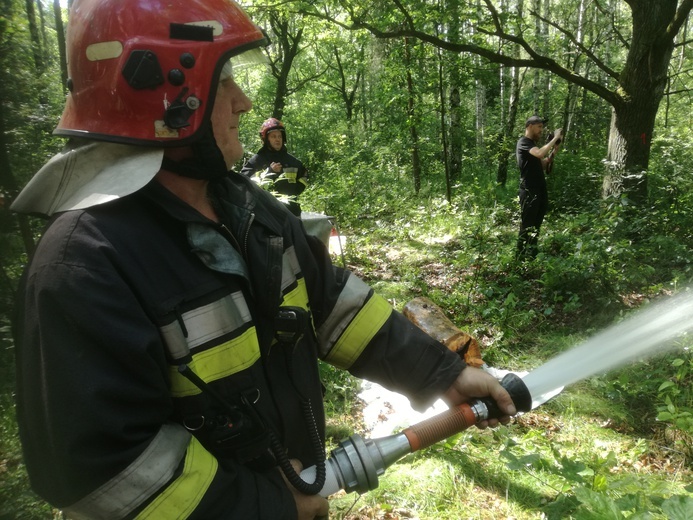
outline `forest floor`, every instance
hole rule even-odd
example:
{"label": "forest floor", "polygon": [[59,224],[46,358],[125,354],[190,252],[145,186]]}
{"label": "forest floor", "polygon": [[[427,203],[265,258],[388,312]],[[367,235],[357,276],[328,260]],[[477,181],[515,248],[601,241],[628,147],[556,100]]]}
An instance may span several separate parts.
{"label": "forest floor", "polygon": [[[419,453],[411,454],[395,464],[382,476],[378,488],[360,496],[340,493],[331,499],[331,518],[339,520],[448,520],[471,519],[506,520],[635,518],[666,519],[693,518],[693,464],[689,454],[682,450],[676,431],[661,423],[644,424],[634,403],[619,398],[610,382],[597,377],[574,385],[544,406],[516,418],[510,425],[483,431],[472,428]],[[399,309],[420,292],[402,281],[403,263],[414,261],[420,281],[416,285],[448,290],[461,286],[472,274],[435,259],[418,256],[393,244],[364,243],[353,246],[362,248],[349,268],[365,279]],[[373,420],[363,416],[369,400],[354,399],[348,413],[330,418],[328,428],[338,440],[355,431],[367,438],[373,429]],[[503,342],[494,338],[493,327],[487,327],[477,338],[481,345],[497,361],[505,360],[514,365],[539,352],[504,358],[503,353],[493,352]],[[623,298],[624,307],[638,306],[643,295],[631,295]],[[526,340],[536,343],[552,342],[555,338],[550,332],[546,338],[533,337]],[[562,329],[570,323],[555,315],[556,327]],[[383,413],[381,418],[387,421],[391,413]],[[532,367],[512,366],[516,370]],[[542,312],[536,300],[536,312]]]}

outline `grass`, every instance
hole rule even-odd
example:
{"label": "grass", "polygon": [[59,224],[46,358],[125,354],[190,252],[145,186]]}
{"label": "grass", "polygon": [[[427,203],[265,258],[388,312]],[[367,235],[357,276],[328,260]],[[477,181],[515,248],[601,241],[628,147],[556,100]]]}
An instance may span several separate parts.
{"label": "grass", "polygon": [[[333,518],[354,520],[369,519],[513,519],[517,520],[587,518],[592,505],[588,499],[584,505],[575,496],[582,492],[602,492],[608,501],[632,501],[640,496],[643,500],[630,506],[633,512],[654,514],[649,518],[668,518],[663,514],[651,513],[670,496],[683,496],[693,500],[690,467],[685,467],[685,460],[655,442],[633,434],[621,421],[624,417],[610,418],[613,405],[587,392],[586,387],[568,391],[538,410],[521,416],[511,425],[492,430],[479,431],[473,428],[447,441],[407,457],[391,467],[381,479],[379,488],[357,498],[353,495],[336,497],[332,501]],[[603,509],[597,508],[593,518],[605,518]]]}
{"label": "grass", "polygon": [[[469,430],[452,439],[399,461],[381,477],[379,487],[361,496],[338,496],[332,499],[332,518],[347,520],[376,519],[588,519],[622,518],[681,519],[693,517],[693,458],[675,440],[678,434],[690,439],[691,434],[657,421],[657,385],[673,376],[663,359],[655,359],[575,384],[541,408],[518,418],[512,425],[492,431]],[[520,269],[510,261],[515,234],[508,231],[515,223],[507,220],[501,230],[480,223],[470,232],[433,218],[422,226],[418,243],[411,238],[419,229],[381,226],[371,234],[364,233],[349,240],[351,267],[399,309],[410,299],[423,294],[434,299],[459,326],[477,337],[484,344],[484,359],[493,366],[529,371],[560,352],[571,348],[649,298],[625,284],[609,288],[616,274],[606,264],[589,272],[589,259],[583,259],[584,265],[560,261],[569,255],[573,231],[569,222],[559,222],[546,233],[547,248],[555,248],[558,242],[565,249]],[[663,285],[652,284],[649,295],[654,296]],[[581,235],[583,240],[595,243],[602,238]],[[566,225],[560,236],[554,231]],[[603,294],[606,287],[614,293]]]}

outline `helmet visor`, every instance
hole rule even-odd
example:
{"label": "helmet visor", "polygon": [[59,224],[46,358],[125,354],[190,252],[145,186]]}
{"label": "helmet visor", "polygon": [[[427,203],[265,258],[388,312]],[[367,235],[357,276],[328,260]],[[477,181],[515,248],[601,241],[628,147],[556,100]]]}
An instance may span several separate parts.
{"label": "helmet visor", "polygon": [[[258,69],[257,65],[267,66],[269,62],[267,57],[261,48],[254,48],[232,57],[224,64],[220,77],[220,82],[230,78],[239,79],[243,76],[243,74],[247,75],[252,72],[248,69]],[[266,68],[262,68],[261,74],[264,74]]]}

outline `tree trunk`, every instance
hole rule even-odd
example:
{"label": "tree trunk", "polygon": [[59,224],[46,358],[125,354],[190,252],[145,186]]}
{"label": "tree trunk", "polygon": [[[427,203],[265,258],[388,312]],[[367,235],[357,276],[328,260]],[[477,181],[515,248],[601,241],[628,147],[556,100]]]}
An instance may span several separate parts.
{"label": "tree trunk", "polygon": [[[475,120],[476,142],[477,154],[484,154],[486,120],[486,97],[487,93],[485,83],[478,75],[475,80]],[[477,71],[481,71],[484,64],[481,57],[476,56],[474,60]],[[480,4],[480,0],[477,0],[476,6],[479,11],[481,10]]]}
{"label": "tree trunk", "polygon": [[61,77],[63,93],[67,93],[67,67],[66,48],[65,35],[62,14],[62,9],[60,4],[60,0],[53,0],[53,8],[55,20],[56,38],[57,38],[59,54]]}
{"label": "tree trunk", "polygon": [[27,0],[25,1],[27,17],[29,24],[29,29],[32,45],[32,50],[36,72],[40,75],[44,69],[44,64],[40,33],[36,16],[35,4],[34,0]]}
{"label": "tree trunk", "polygon": [[[273,73],[277,80],[277,84],[272,116],[278,119],[282,119],[287,97],[289,92],[288,84],[289,76],[294,60],[300,51],[300,43],[302,39],[303,29],[299,29],[294,36],[290,32],[290,23],[282,16],[277,13],[270,15],[272,28],[278,40],[280,56],[272,65]],[[278,67],[276,62],[280,62]]]}
{"label": "tree trunk", "polygon": [[[332,88],[338,91],[345,107],[347,125],[351,128],[353,115],[357,92],[358,92],[362,74],[361,65],[359,67],[356,78],[351,86],[347,86],[348,77],[343,65],[341,56],[337,47],[333,47],[333,54],[335,58],[335,66],[333,67],[337,72],[339,79],[339,85]],[[363,63],[363,48],[359,53],[361,58],[359,63]]]}
{"label": "tree trunk", "polygon": [[654,2],[647,0],[630,0],[633,16],[633,37],[624,69],[620,79],[619,97],[613,108],[607,155],[607,165],[603,185],[604,197],[627,195],[631,201],[638,203],[645,201],[647,196],[647,175],[653,131],[658,108],[663,96],[667,81],[668,67],[673,51],[673,38],[667,35],[667,28],[674,18],[678,0],[661,0]]}
{"label": "tree trunk", "polygon": [[511,79],[510,94],[508,106],[508,117],[504,127],[496,180],[499,185],[505,186],[507,182],[510,161],[513,156],[515,141],[513,133],[516,124],[520,90],[520,70],[516,67],[511,68]]}
{"label": "tree trunk", "polygon": [[[462,140],[462,113],[460,87],[462,83],[460,59],[459,55],[451,55],[449,62],[449,99],[448,103],[449,115],[449,135],[448,139],[449,149],[449,154],[446,158],[451,182],[459,179],[461,175],[463,145]],[[460,27],[459,14],[459,0],[447,0],[447,8],[450,18],[448,29],[450,41],[459,42]]]}
{"label": "tree trunk", "polygon": [[[476,86],[475,91],[475,118],[476,140],[477,154],[483,154],[484,150],[486,119],[486,89],[484,83],[479,78],[475,82]],[[479,62],[477,66],[481,67],[481,62]]]}
{"label": "tree trunk", "polygon": [[421,183],[421,170],[419,150],[419,141],[416,123],[416,112],[414,84],[411,71],[412,67],[412,59],[410,49],[410,43],[408,38],[405,38],[404,43],[405,47],[406,73],[406,77],[408,96],[408,115],[411,140],[412,171],[415,193],[419,194]]}
{"label": "tree trunk", "polygon": [[[510,67],[510,89],[508,105],[508,115],[504,126],[499,158],[496,180],[499,185],[505,186],[507,182],[510,159],[514,150],[515,141],[513,133],[517,117],[520,91],[520,71],[518,67]],[[524,4],[523,0],[518,0],[517,7],[518,18],[522,20]],[[519,50],[515,48],[514,53],[515,57],[519,54]]]}
{"label": "tree trunk", "polygon": [[447,160],[448,154],[448,144],[446,124],[446,118],[444,70],[444,63],[441,49],[437,49],[436,55],[438,59],[438,87],[440,106],[440,112],[441,126],[440,133],[442,140],[442,145],[443,151],[446,193],[446,200],[450,203],[452,198],[452,194],[450,172],[449,161]]}

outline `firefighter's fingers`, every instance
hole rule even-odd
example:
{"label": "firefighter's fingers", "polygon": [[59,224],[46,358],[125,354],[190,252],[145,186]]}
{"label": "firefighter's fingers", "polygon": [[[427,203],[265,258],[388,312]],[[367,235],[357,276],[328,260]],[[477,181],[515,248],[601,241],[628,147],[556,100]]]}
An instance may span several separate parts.
{"label": "firefighter's fingers", "polygon": [[[298,491],[291,485],[283,474],[282,475],[286,483],[293,495],[298,515],[298,520],[313,520],[322,517],[327,517],[329,510],[329,504],[327,500],[319,495],[306,495]],[[291,459],[291,464],[296,472],[300,474],[303,466],[299,460]]]}

